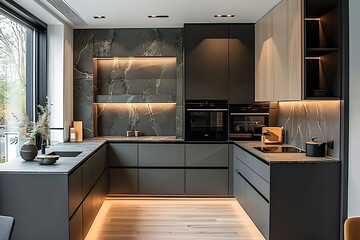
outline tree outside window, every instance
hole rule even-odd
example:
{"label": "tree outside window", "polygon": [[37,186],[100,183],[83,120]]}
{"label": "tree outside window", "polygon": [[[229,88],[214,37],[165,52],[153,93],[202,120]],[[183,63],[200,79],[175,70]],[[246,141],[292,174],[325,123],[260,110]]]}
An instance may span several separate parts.
{"label": "tree outside window", "polygon": [[[17,21],[10,18],[0,13],[0,162],[10,161],[19,155],[19,149],[26,140],[26,135],[25,124],[28,118],[27,114],[26,93],[27,95],[26,86],[29,81],[33,79],[33,69],[31,69],[33,65],[33,49],[31,45],[33,42],[34,30]],[[29,40],[31,43],[29,46]]]}

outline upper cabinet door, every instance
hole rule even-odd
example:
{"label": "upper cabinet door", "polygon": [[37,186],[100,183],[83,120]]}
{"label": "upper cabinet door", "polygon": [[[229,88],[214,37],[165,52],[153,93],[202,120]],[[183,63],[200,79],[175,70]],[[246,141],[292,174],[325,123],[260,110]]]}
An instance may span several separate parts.
{"label": "upper cabinet door", "polygon": [[221,25],[191,24],[189,25],[185,24],[185,86],[186,90],[185,95],[186,100],[228,100],[228,25]]}
{"label": "upper cabinet door", "polygon": [[241,24],[237,25],[229,25],[229,95],[229,104],[248,104],[254,103],[255,99],[255,87],[254,89],[255,81],[255,65],[254,54],[255,50],[254,43],[255,39],[254,38],[254,24]]}
{"label": "upper cabinet door", "polygon": [[302,55],[303,44],[302,37],[302,1],[296,0],[283,0],[255,25],[255,80],[255,101],[273,101],[296,100],[302,100],[302,94],[303,64]]}

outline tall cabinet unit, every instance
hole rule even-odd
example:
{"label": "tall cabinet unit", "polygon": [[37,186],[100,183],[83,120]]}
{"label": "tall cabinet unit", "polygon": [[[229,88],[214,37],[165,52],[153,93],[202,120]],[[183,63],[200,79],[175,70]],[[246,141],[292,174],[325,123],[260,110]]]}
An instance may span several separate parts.
{"label": "tall cabinet unit", "polygon": [[254,103],[254,80],[255,76],[254,67],[254,24],[185,24],[185,100],[228,100],[230,104]]}

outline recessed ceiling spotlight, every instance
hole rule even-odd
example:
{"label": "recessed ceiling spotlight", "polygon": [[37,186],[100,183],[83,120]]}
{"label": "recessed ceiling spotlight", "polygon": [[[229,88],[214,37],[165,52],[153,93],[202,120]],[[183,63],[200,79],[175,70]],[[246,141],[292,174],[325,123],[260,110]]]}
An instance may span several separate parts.
{"label": "recessed ceiling spotlight", "polygon": [[233,14],[217,14],[213,16],[216,18],[232,18],[236,16]]}
{"label": "recessed ceiling spotlight", "polygon": [[169,16],[167,15],[149,15],[148,18],[169,18]]}
{"label": "recessed ceiling spotlight", "polygon": [[95,20],[96,19],[104,19],[106,17],[103,15],[99,15],[97,16],[93,16]]}

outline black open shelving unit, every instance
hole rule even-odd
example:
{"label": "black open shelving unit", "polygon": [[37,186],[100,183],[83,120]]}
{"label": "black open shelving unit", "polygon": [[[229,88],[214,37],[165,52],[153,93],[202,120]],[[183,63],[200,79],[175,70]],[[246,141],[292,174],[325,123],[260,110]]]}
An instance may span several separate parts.
{"label": "black open shelving unit", "polygon": [[305,51],[304,54],[305,58],[304,69],[304,99],[342,99],[342,43],[341,39],[342,29],[342,21],[341,0],[304,0],[304,33],[305,37],[304,42]]}

